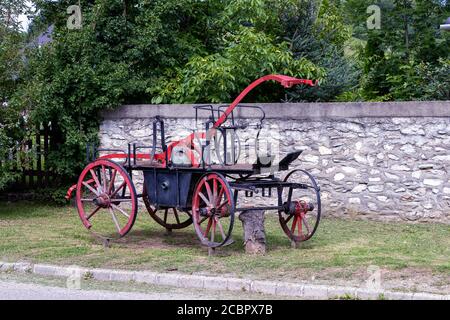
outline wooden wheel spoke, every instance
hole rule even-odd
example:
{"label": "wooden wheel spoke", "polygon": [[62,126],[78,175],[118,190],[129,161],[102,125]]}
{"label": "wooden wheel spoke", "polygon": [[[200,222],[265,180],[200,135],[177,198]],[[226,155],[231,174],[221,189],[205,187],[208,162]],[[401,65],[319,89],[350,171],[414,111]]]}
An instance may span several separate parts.
{"label": "wooden wheel spoke", "polygon": [[212,220],[212,229],[210,241],[213,242],[214,242],[215,235],[216,229],[216,221],[213,217]]}
{"label": "wooden wheel spoke", "polygon": [[110,195],[112,191],[114,184],[117,171],[118,170],[113,170],[111,179],[109,185],[107,194],[108,193]]}
{"label": "wooden wheel spoke", "polygon": [[211,205],[211,204],[210,202],[202,192],[197,193],[199,194],[199,195],[205,203],[207,205]]}
{"label": "wooden wheel spoke", "polygon": [[302,215],[302,219],[301,219],[303,223],[306,228],[308,234],[310,234],[311,229],[310,228],[309,223],[308,223],[305,215]]}
{"label": "wooden wheel spoke", "polygon": [[86,202],[92,202],[95,200],[92,198],[82,198],[81,201]]}
{"label": "wooden wheel spoke", "polygon": [[167,207],[164,211],[164,222],[167,223],[168,212],[168,208]]}
{"label": "wooden wheel spoke", "polygon": [[217,191],[218,187],[217,179],[213,179],[213,197],[212,202],[215,206],[216,204],[218,195]]}
{"label": "wooden wheel spoke", "polygon": [[302,219],[300,215],[297,220],[298,220],[298,229],[297,231],[299,236],[303,235],[302,234]]}
{"label": "wooden wheel spoke", "polygon": [[199,225],[203,223],[204,221],[208,219],[208,217],[204,217],[199,221]]}
{"label": "wooden wheel spoke", "polygon": [[102,179],[103,185],[102,184],[103,188],[103,190],[105,193],[107,189],[106,176],[106,170],[104,165],[102,165],[101,170]]}
{"label": "wooden wheel spoke", "polygon": [[95,173],[93,169],[88,170],[90,171],[91,175],[95,182],[97,187],[101,187],[101,185],[96,174]]}
{"label": "wooden wheel spoke", "polygon": [[207,181],[205,181],[205,187],[208,195],[209,203],[210,204],[214,203],[214,199],[212,194],[211,187]]}
{"label": "wooden wheel spoke", "polygon": [[110,200],[113,202],[130,202],[134,201],[130,198],[115,198]]}
{"label": "wooden wheel spoke", "polygon": [[217,198],[215,204],[217,206],[219,206],[220,202],[222,199],[224,193],[224,189],[225,188],[221,187]]}
{"label": "wooden wheel spoke", "polygon": [[229,203],[228,199],[224,199],[226,200],[216,208],[219,209],[220,209],[224,206]]}
{"label": "wooden wheel spoke", "polygon": [[179,225],[180,223],[180,221],[177,210],[176,208],[173,208],[174,215],[176,220]]}
{"label": "wooden wheel spoke", "polygon": [[90,220],[91,216],[92,217],[99,211],[101,207],[98,206],[98,207],[93,210],[86,218],[88,220]]}
{"label": "wooden wheel spoke", "polygon": [[122,193],[122,198],[124,198],[126,193],[127,186],[126,182],[122,190],[121,195]]}
{"label": "wooden wheel spoke", "polygon": [[126,186],[126,182],[124,181],[110,196],[110,198],[113,198],[120,190]]}
{"label": "wooden wheel spoke", "polygon": [[292,218],[294,215],[290,215],[289,217],[285,219],[285,223],[287,224]]}
{"label": "wooden wheel spoke", "polygon": [[291,233],[294,234],[297,223],[297,216],[295,216],[291,227]]}
{"label": "wooden wheel spoke", "polygon": [[219,219],[216,216],[216,222],[219,227],[220,232],[222,236],[222,239],[225,240],[226,238],[226,236],[223,229],[222,225]]}
{"label": "wooden wheel spoke", "polygon": [[128,218],[130,217],[128,213],[126,213],[123,209],[116,205],[111,203],[111,207],[114,209],[118,210],[121,213]]}
{"label": "wooden wheel spoke", "polygon": [[97,191],[98,190],[95,190],[92,186],[87,183],[88,182],[83,181],[82,184],[86,187],[93,193],[98,196],[99,195]]}
{"label": "wooden wheel spoke", "polygon": [[115,225],[119,233],[120,233],[121,229],[118,221],[117,218],[114,213],[113,209],[110,207],[109,206],[109,210]]}
{"label": "wooden wheel spoke", "polygon": [[212,222],[212,218],[209,218],[208,221],[208,223],[203,235],[204,237],[208,237],[207,236],[210,230]]}

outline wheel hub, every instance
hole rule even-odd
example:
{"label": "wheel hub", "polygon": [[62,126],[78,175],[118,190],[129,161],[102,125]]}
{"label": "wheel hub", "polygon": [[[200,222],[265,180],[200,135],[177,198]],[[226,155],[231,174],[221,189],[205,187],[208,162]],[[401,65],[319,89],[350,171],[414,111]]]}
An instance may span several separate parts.
{"label": "wheel hub", "polygon": [[227,205],[221,206],[223,207],[218,208],[210,206],[201,208],[199,208],[199,212],[200,216],[207,217],[215,217],[213,216],[222,217],[228,217],[229,215],[229,206]]}
{"label": "wheel hub", "polygon": [[204,217],[208,217],[210,216],[209,209],[207,208],[200,208],[198,209],[200,216]]}
{"label": "wheel hub", "polygon": [[304,215],[309,211],[313,211],[314,209],[314,205],[303,200],[293,200],[295,201],[291,201],[289,207],[287,203],[284,204],[286,213],[292,215],[292,214],[299,215]]}
{"label": "wheel hub", "polygon": [[104,193],[102,194],[93,200],[94,204],[102,208],[107,208],[110,206],[111,202],[109,196],[106,194]]}

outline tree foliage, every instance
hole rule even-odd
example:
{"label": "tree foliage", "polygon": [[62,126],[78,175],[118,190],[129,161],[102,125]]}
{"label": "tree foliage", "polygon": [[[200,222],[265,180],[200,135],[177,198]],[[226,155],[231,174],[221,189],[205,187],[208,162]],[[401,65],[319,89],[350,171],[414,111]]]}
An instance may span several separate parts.
{"label": "tree foliage", "polygon": [[23,115],[21,108],[10,104],[10,100],[16,92],[16,89],[21,80],[19,75],[23,72],[24,65],[21,53],[21,43],[25,37],[21,30],[18,20],[18,15],[27,13],[28,11],[25,1],[15,0],[5,0],[0,3],[0,161],[3,163],[0,166],[0,190],[16,178],[19,175],[11,170],[14,164],[12,160],[12,153],[17,152],[18,146],[23,139],[25,134],[24,130]]}
{"label": "tree foliage", "polygon": [[450,3],[438,0],[396,0],[382,2],[382,28],[378,30],[369,30],[364,36],[368,40],[361,57],[364,67],[364,74],[361,84],[362,95],[369,100],[406,100],[429,99],[441,99],[445,97],[438,92],[430,95],[427,83],[430,78],[448,84],[448,77],[441,77],[441,69],[447,69],[447,75],[450,71],[446,62],[450,55],[450,39],[449,35],[438,30],[439,25],[450,15]]}

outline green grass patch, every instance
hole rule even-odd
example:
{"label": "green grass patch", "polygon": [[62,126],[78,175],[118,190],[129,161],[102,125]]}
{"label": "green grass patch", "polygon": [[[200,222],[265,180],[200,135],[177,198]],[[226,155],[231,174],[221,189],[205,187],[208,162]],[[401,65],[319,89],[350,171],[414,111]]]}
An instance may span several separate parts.
{"label": "green grass patch", "polygon": [[22,260],[69,265],[73,264],[92,267],[119,268],[140,270],[149,269],[157,271],[200,272],[207,274],[245,276],[268,279],[290,280],[304,278],[309,269],[314,275],[331,270],[342,277],[348,276],[343,270],[360,270],[372,265],[394,270],[400,270],[404,268],[415,268],[426,269],[435,274],[450,274],[450,226],[441,224],[420,224],[386,223],[367,221],[342,220],[330,218],[323,219],[315,236],[297,249],[291,249],[289,241],[282,231],[275,216],[267,214],[266,227],[268,246],[267,254],[263,256],[246,255],[243,248],[242,227],[238,219],[235,224],[233,245],[218,250],[217,255],[208,258],[206,249],[201,247],[192,226],[183,230],[175,231],[169,236],[165,235],[165,231],[150,218],[145,209],[141,208],[134,228],[126,237],[113,243],[111,248],[106,248],[85,229],[80,222],[75,207],[55,207],[46,205],[29,203],[0,203],[0,260],[9,261]]}

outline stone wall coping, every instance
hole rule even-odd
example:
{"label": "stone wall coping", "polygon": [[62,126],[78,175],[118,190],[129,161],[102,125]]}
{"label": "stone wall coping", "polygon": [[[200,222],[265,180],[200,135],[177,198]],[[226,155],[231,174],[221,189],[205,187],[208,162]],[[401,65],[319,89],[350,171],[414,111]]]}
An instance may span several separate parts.
{"label": "stone wall coping", "polygon": [[[407,101],[403,102],[369,102],[319,103],[262,103],[242,104],[245,105],[257,105],[262,107],[266,114],[266,119],[312,119],[355,118],[376,118],[407,117],[450,117],[450,101]],[[140,105],[124,105],[114,110],[104,111],[101,115],[105,120],[122,119],[134,119],[153,118],[158,115],[165,118],[169,118],[190,119],[195,118],[195,111],[192,106],[203,104],[142,104]],[[239,108],[235,114],[239,118],[259,118],[259,111],[249,108]],[[206,111],[201,111],[198,116],[206,118],[208,115]],[[216,107],[220,105],[216,104],[212,105]]]}

